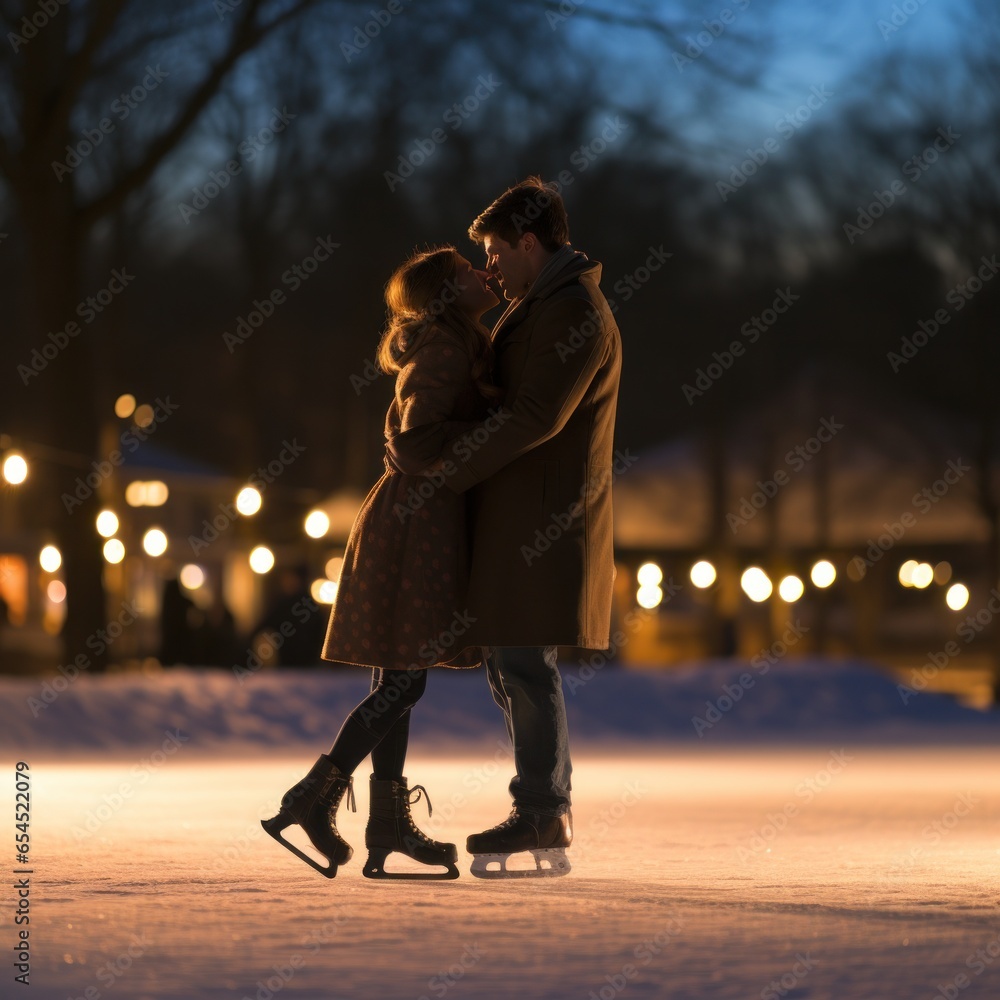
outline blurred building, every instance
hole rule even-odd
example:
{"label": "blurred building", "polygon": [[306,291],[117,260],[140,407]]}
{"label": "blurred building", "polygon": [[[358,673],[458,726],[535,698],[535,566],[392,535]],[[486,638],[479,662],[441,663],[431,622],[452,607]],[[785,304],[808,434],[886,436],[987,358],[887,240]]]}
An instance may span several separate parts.
{"label": "blurred building", "polygon": [[[347,533],[362,496],[335,497],[330,504],[332,519],[310,502],[316,495],[251,476],[245,482],[145,440],[133,449],[120,449],[120,463],[98,463],[91,480],[81,475],[81,493],[94,489],[103,502],[93,530],[102,540],[107,611],[106,626],[90,640],[108,647],[115,662],[211,663],[217,665],[282,663],[281,648],[294,649],[305,631],[314,634],[332,601]],[[14,499],[4,504],[0,516],[0,670],[49,669],[65,657],[59,638],[66,598],[61,554],[47,532],[33,529],[25,511],[39,485],[30,476],[30,447],[27,460],[15,450],[6,451],[25,462],[25,477],[19,478],[12,463],[5,487]],[[287,620],[273,621],[273,611],[289,599]],[[114,454],[114,439],[105,454]],[[303,593],[293,593],[301,580]]]}
{"label": "blurred building", "polygon": [[918,666],[953,642],[960,650],[935,677],[936,686],[968,689],[991,687],[995,656],[985,625],[1000,608],[990,551],[996,536],[983,501],[982,477],[1000,477],[996,461],[984,472],[956,442],[969,439],[968,429],[881,395],[823,389],[806,379],[761,410],[733,414],[722,426],[665,445],[641,455],[615,483],[616,550],[620,561],[616,589],[619,620],[647,603],[656,613],[644,616],[620,652],[628,663],[675,663],[716,655],[800,654],[861,655],[903,669]]}

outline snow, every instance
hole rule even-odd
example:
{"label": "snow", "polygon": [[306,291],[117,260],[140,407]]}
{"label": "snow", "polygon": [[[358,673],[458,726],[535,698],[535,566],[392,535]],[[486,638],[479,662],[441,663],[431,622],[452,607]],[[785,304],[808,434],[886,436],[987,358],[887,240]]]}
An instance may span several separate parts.
{"label": "snow", "polygon": [[[358,813],[341,811],[340,827],[356,854],[333,881],[317,875],[263,833],[258,820],[275,812],[281,795],[327,746],[345,711],[367,688],[362,672],[262,671],[242,683],[230,673],[195,670],[77,678],[34,718],[25,699],[39,696],[39,679],[2,679],[2,741],[10,761],[27,760],[31,775],[31,988],[23,993],[38,1000],[142,998],[505,998],[920,998],[997,996],[1000,975],[997,812],[1000,786],[996,720],[926,691],[904,702],[894,682],[860,663],[779,664],[765,675],[746,665],[720,663],[667,674],[565,666],[574,750],[574,870],[566,878],[490,882],[470,878],[464,837],[505,817],[511,756],[482,674],[435,674],[415,717],[408,776],[429,789],[435,813],[415,805],[416,821],[435,837],[459,843],[462,877],[450,883],[374,882],[361,878],[368,771],[356,774]],[[700,737],[690,722],[749,671],[755,683]],[[8,959],[2,996],[19,996]],[[17,906],[11,887],[2,900],[7,915]]]}
{"label": "snow", "polygon": [[[1000,744],[1000,715],[966,708],[947,697],[898,685],[896,680],[866,663],[810,660],[773,664],[719,661],[666,670],[620,669],[596,654],[593,658],[563,665],[564,687],[574,745],[641,746],[649,742],[744,743],[830,742],[844,736],[870,743],[917,742]],[[370,672],[356,668],[260,671],[256,672],[197,669],[66,677],[0,679],[4,708],[0,747],[90,753],[145,746],[156,731],[179,728],[198,751],[247,754],[327,745],[343,717],[368,692]],[[413,746],[436,752],[494,743],[500,718],[482,671],[441,671],[431,672],[427,692],[412,720]],[[917,672],[913,684],[925,684]]]}

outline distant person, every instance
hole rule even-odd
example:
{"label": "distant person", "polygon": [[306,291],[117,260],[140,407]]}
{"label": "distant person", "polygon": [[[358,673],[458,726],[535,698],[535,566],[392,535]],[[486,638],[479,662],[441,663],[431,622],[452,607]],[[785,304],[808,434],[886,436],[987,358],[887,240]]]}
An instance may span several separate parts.
{"label": "distant person", "polygon": [[0,593],[0,671],[6,672],[10,666],[10,662],[9,652],[7,648],[7,640],[11,625],[9,615],[9,605],[5,598]]}
{"label": "distant person", "polygon": [[164,581],[161,601],[159,662],[164,666],[196,664],[197,658],[197,646],[196,633],[200,616],[196,605],[183,591],[177,578],[170,578]]}
{"label": "distant person", "polygon": [[221,596],[216,593],[207,608],[203,609],[195,637],[197,663],[208,666],[230,666],[239,655],[239,646],[234,616]]}
{"label": "distant person", "polygon": [[278,662],[283,666],[315,666],[321,663],[320,650],[325,632],[326,615],[320,613],[320,607],[311,596],[309,587],[310,579],[308,568],[304,566],[282,568],[278,576],[280,592],[269,606],[265,615],[254,629],[254,637],[263,636],[268,645],[275,649]]}
{"label": "distant person", "polygon": [[[412,431],[365,500],[352,529],[321,655],[327,660],[373,667],[372,692],[347,716],[328,754],[321,755],[308,774],[284,795],[278,815],[261,823],[266,831],[304,861],[331,879],[353,853],[336,828],[336,813],[345,794],[353,805],[353,771],[371,754],[370,814],[364,840],[370,853],[362,873],[369,878],[453,878],[458,876],[456,845],[433,841],[414,825],[409,806],[427,791],[419,785],[409,788],[404,773],[411,710],[425,689],[428,667],[474,667],[483,663],[480,647],[464,647],[466,589],[468,572],[465,498],[439,486],[429,490],[419,472],[441,452],[445,438],[487,416],[489,402],[499,395],[489,380],[492,357],[489,336],[479,319],[499,301],[488,285],[486,272],[476,270],[451,246],[417,252],[392,275],[385,289],[389,320],[378,351],[382,370],[396,373],[395,396],[385,419],[387,439]],[[395,850],[425,865],[445,866],[445,872],[397,874],[386,872],[385,859]],[[299,824],[328,863],[323,867],[280,835],[291,824]]]}

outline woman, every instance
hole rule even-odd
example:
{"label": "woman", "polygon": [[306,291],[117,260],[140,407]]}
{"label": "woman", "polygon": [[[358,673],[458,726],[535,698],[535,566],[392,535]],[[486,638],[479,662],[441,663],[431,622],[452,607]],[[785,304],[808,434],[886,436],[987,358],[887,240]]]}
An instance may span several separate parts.
{"label": "woman", "polygon": [[[348,715],[329,753],[320,756],[308,775],[285,793],[278,815],[261,823],[266,831],[303,860],[331,879],[353,853],[336,829],[336,811],[346,792],[353,809],[352,773],[368,754],[372,759],[370,815],[364,838],[370,853],[362,874],[372,878],[456,878],[456,846],[432,841],[414,825],[408,806],[427,791],[419,785],[410,790],[403,774],[411,709],[424,691],[429,666],[473,667],[481,664],[481,648],[455,649],[468,573],[464,497],[416,473],[431,464],[445,441],[486,416],[489,402],[499,400],[499,391],[489,383],[492,353],[489,335],[479,318],[499,301],[487,284],[487,273],[475,270],[452,246],[417,252],[394,273],[385,289],[389,320],[377,354],[383,371],[396,373],[395,397],[386,416],[385,437],[396,442],[396,465],[386,457],[386,471],[367,497],[352,529],[322,655],[329,660],[374,667],[371,694]],[[396,850],[424,864],[447,866],[443,874],[396,875],[385,872],[384,859]],[[325,868],[279,835],[292,823],[299,824],[328,862]]]}

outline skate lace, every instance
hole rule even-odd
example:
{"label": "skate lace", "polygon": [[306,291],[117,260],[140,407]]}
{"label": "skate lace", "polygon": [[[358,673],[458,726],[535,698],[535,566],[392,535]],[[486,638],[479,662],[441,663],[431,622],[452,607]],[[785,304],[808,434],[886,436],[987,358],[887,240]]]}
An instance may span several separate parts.
{"label": "skate lace", "polygon": [[[346,778],[346,785],[340,795],[335,796],[331,803],[331,807],[335,808],[339,806],[340,799],[346,794],[348,808],[353,812],[357,812],[356,804],[353,787],[353,777]],[[330,787],[334,782],[331,780],[324,790],[327,795]]]}
{"label": "skate lace", "polygon": [[432,816],[432,806],[429,794],[424,786],[418,784],[409,789],[406,797],[407,807],[419,801],[422,797],[426,799],[428,810],[428,815]]}
{"label": "skate lace", "polygon": [[510,814],[507,819],[498,824],[491,832],[496,831],[504,831],[515,825],[520,819],[520,815],[517,809],[515,807]]}

